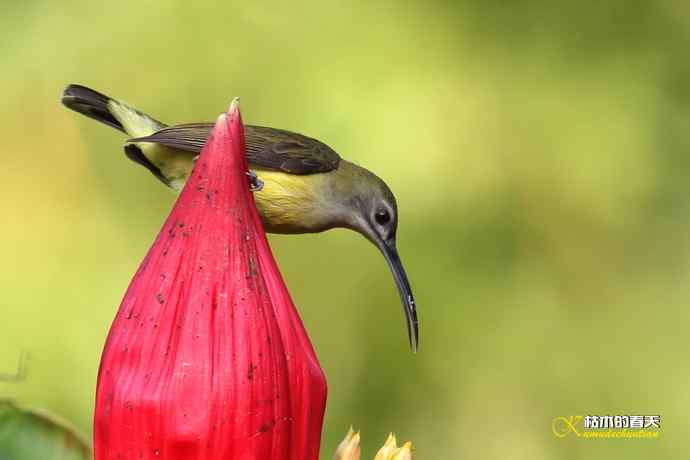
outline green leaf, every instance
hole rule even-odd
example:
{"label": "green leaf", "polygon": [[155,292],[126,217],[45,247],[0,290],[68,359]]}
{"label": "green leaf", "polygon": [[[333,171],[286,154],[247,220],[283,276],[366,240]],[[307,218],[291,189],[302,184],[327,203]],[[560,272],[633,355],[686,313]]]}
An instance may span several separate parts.
{"label": "green leaf", "polygon": [[92,458],[91,450],[86,440],[67,423],[54,416],[41,411],[24,409],[7,400],[0,400],[0,460],[84,460]]}

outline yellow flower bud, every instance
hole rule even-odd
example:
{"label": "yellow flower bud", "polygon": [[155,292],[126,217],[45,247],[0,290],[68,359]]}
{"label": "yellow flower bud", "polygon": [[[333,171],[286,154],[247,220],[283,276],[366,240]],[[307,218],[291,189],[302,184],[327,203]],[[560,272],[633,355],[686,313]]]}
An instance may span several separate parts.
{"label": "yellow flower bud", "polygon": [[392,433],[390,433],[383,447],[377,453],[374,460],[391,460],[393,455],[397,449],[397,441],[395,435]]}
{"label": "yellow flower bud", "polygon": [[408,441],[401,448],[397,449],[393,456],[392,455],[391,460],[412,460],[412,443]]}
{"label": "yellow flower bud", "polygon": [[345,438],[338,447],[334,456],[334,460],[360,460],[360,436],[359,432],[355,432],[351,426]]}
{"label": "yellow flower bud", "polygon": [[[413,447],[411,442],[406,442],[402,447],[398,448],[396,438],[394,434],[390,433],[385,443],[375,456],[374,460],[412,460],[412,455]],[[354,432],[352,426],[345,438],[338,447],[333,460],[360,460],[360,436],[359,432]]]}

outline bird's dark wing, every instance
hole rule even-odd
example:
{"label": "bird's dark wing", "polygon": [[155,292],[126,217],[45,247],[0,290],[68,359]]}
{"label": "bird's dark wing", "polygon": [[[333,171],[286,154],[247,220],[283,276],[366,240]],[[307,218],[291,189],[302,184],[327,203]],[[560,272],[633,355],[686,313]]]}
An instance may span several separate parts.
{"label": "bird's dark wing", "polygon": [[214,125],[211,123],[195,123],[193,124],[186,124],[169,127],[164,128],[148,136],[131,139],[127,141],[131,143],[144,142],[154,143],[181,150],[199,154]]}
{"label": "bird's dark wing", "polygon": [[[293,174],[310,174],[330,171],[337,168],[340,160],[339,155],[328,146],[315,139],[291,132],[273,128],[245,125],[245,135],[248,161],[252,166],[281,171]],[[151,142],[177,149],[196,153],[200,152],[213,127],[213,123],[195,123],[174,126],[164,128],[149,136],[133,139],[128,142]]]}
{"label": "bird's dark wing", "polygon": [[330,171],[337,168],[340,160],[339,155],[325,144],[315,139],[295,133],[283,130],[265,127],[247,125],[245,132],[248,158],[249,162],[265,168],[278,170],[293,174],[310,174]]}

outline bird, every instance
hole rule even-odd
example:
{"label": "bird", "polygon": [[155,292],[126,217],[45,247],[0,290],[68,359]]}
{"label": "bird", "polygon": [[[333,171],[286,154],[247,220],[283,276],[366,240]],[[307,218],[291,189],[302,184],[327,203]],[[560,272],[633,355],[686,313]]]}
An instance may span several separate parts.
{"label": "bird", "polygon": [[[294,132],[268,127],[245,124],[246,152],[256,206],[265,229],[268,233],[289,234],[317,233],[336,228],[345,228],[361,234],[379,249],[390,268],[399,293],[406,319],[409,343],[413,352],[417,352],[419,341],[419,326],[415,301],[407,275],[398,253],[396,242],[398,219],[398,208],[394,194],[383,180],[367,169],[341,158],[333,149],[320,141]],[[129,159],[145,167],[161,182],[179,193],[192,172],[196,158],[200,153],[213,127],[213,123],[192,123],[167,125],[120,100],[115,99],[82,85],[70,84],[63,91],[61,102],[70,109],[120,131],[128,136],[124,144],[124,152]]]}

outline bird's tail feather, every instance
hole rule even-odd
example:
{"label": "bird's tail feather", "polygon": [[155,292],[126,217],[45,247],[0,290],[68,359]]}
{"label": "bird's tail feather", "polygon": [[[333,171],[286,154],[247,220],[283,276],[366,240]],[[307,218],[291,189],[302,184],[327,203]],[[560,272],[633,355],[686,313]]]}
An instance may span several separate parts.
{"label": "bird's tail feather", "polygon": [[94,90],[80,85],[72,84],[65,88],[61,100],[65,106],[77,112],[121,131],[133,137],[141,137],[150,135],[167,126],[159,121],[122,102],[111,98]]}

